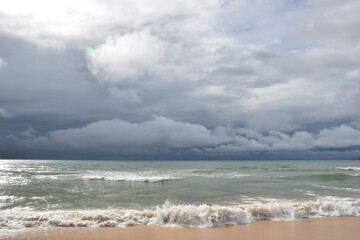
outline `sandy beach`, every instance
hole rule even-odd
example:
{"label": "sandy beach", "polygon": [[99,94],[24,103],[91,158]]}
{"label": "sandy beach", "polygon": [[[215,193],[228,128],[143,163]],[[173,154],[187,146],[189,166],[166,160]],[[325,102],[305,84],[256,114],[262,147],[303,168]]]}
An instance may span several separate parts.
{"label": "sandy beach", "polygon": [[123,240],[166,240],[170,239],[175,240],[190,239],[194,240],[225,239],[229,240],[242,239],[253,240],[257,239],[278,240],[294,240],[301,239],[334,240],[343,239],[352,240],[359,239],[360,233],[360,217],[333,217],[329,218],[310,219],[298,221],[286,222],[262,221],[251,224],[211,228],[177,228],[153,226],[140,226],[121,228],[61,228],[39,229],[32,229],[14,236],[5,238],[4,240],[96,240]]}

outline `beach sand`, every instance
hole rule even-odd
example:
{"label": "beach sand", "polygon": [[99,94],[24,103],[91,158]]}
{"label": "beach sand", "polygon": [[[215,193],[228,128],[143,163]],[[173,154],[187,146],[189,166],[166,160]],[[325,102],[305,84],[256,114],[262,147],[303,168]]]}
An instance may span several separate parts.
{"label": "beach sand", "polygon": [[183,228],[179,227],[175,228],[156,226],[140,226],[120,228],[73,228],[75,227],[65,228],[32,229],[11,237],[5,238],[5,240],[103,240],[184,240],[206,240],[217,239],[236,240],[242,239],[251,240],[302,240],[306,239],[329,240],[337,240],[342,239],[351,240],[360,239],[360,217],[334,217],[330,218],[310,219],[305,220],[288,222],[262,221],[250,224],[224,227],[206,228]]}

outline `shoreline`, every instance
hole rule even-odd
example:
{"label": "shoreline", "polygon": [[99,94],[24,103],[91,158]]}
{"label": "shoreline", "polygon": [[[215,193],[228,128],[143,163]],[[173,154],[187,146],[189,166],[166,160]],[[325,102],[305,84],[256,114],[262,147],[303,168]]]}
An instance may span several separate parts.
{"label": "shoreline", "polygon": [[326,217],[324,218],[316,218],[294,221],[272,221],[266,220],[248,224],[209,228],[174,227],[158,226],[109,227],[68,227],[38,228],[28,229],[12,236],[5,237],[3,240],[81,240],[120,240],[124,239],[129,240],[179,240],[183,239],[192,240],[224,239],[229,240],[241,239],[252,240],[258,239],[275,240],[299,240],[307,239],[330,240],[346,239],[348,240],[357,239],[360,235],[360,217]]}

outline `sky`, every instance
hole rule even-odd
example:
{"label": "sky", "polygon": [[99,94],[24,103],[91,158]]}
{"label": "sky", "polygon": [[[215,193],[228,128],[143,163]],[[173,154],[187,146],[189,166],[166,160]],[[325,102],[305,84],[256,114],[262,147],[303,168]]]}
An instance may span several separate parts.
{"label": "sky", "polygon": [[99,0],[0,0],[0,158],[79,159],[354,159],[360,158],[360,1],[356,0]]}

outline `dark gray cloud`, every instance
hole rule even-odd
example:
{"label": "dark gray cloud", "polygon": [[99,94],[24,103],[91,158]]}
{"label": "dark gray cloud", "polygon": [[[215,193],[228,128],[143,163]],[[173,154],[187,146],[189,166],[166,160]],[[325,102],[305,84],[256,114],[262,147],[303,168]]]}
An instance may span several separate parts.
{"label": "dark gray cloud", "polygon": [[296,1],[274,0],[269,2],[240,0],[232,1],[172,1],[158,0],[150,2],[140,0],[119,2],[110,0],[102,1],[93,0],[63,1],[56,3],[40,0],[26,1],[14,0],[0,7],[0,157],[83,158],[200,158],[314,158],[359,157],[360,139],[360,67],[359,20],[357,11],[360,2],[354,0],[342,1]]}

